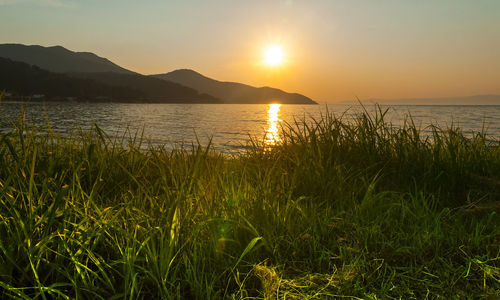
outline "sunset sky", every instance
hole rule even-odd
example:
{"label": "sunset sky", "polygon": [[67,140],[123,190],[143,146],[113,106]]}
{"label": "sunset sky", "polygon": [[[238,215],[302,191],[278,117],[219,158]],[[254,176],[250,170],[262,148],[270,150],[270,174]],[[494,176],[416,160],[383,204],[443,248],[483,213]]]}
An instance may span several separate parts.
{"label": "sunset sky", "polygon": [[[302,1],[294,0],[236,1],[222,0],[206,1],[70,0],[0,0],[0,43],[40,44],[45,46],[60,45],[74,51],[88,51],[107,58],[124,67],[145,74],[164,73],[181,68],[190,68],[215,79],[227,81],[236,81],[257,86],[273,86],[287,91],[301,93],[321,102],[330,102],[356,98],[392,98],[458,96],[482,94],[500,94],[500,0],[446,0],[420,1],[386,0],[374,1],[346,0]],[[279,45],[283,53],[283,62],[276,65],[265,64],[265,53],[271,45]]]}

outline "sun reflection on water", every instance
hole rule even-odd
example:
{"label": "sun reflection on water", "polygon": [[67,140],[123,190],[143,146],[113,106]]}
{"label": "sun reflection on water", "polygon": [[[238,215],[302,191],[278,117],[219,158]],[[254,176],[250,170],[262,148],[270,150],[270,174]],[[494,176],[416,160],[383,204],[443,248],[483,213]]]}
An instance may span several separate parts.
{"label": "sun reflection on water", "polygon": [[280,142],[279,130],[280,122],[279,115],[281,104],[269,104],[267,123],[267,127],[265,139],[265,144],[269,146],[271,146],[275,145],[279,142]]}

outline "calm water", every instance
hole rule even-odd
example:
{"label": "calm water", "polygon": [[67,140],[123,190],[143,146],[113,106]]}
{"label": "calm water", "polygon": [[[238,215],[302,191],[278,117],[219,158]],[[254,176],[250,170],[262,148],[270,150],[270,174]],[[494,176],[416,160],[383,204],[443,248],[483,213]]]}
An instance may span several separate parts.
{"label": "calm water", "polygon": [[[33,120],[38,124],[46,124],[46,116],[55,131],[63,133],[75,128],[88,129],[96,122],[110,137],[122,137],[127,126],[132,133],[144,131],[144,135],[151,143],[172,145],[182,143],[187,144],[196,141],[196,135],[203,145],[211,138],[214,145],[219,149],[232,151],[240,149],[248,145],[250,135],[271,144],[279,139],[279,132],[282,122],[293,122],[294,118],[311,117],[319,118],[326,110],[338,114],[348,111],[347,117],[359,111],[360,107],[344,105],[265,105],[155,104],[113,104],[109,103],[95,104],[63,103],[32,104],[2,103],[0,107],[1,126],[2,131],[9,130],[6,120],[19,115],[24,106],[28,119]],[[444,126],[457,125],[468,132],[481,130],[484,123],[491,138],[496,140],[500,139],[500,106],[394,106],[389,109],[388,119],[395,124],[400,124],[409,111],[417,124],[424,128],[430,124]],[[374,106],[367,109],[373,110]]]}

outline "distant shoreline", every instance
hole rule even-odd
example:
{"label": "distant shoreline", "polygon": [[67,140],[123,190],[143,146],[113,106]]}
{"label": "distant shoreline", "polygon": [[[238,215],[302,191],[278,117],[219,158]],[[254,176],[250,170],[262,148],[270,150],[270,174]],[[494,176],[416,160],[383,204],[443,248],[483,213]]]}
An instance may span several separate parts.
{"label": "distant shoreline", "polygon": [[488,94],[486,95],[456,96],[451,97],[417,98],[407,98],[391,99],[375,98],[356,100],[345,100],[337,102],[336,104],[357,104],[370,105],[377,104],[386,106],[387,105],[395,106],[397,105],[401,106],[416,105],[429,105],[452,106],[458,106],[462,105],[469,106],[485,105],[490,106],[496,106],[500,105],[500,95],[492,94]]}
{"label": "distant shoreline", "polygon": [[[399,103],[395,104],[385,103],[362,103],[363,106],[367,106],[369,107],[374,105],[378,105],[383,107],[402,106],[427,106],[446,107],[457,106],[455,107],[466,106],[500,106],[500,102],[499,104],[403,104]],[[331,103],[318,103],[321,105],[335,105],[356,106],[360,106],[360,103],[353,103],[337,102],[333,102]]]}

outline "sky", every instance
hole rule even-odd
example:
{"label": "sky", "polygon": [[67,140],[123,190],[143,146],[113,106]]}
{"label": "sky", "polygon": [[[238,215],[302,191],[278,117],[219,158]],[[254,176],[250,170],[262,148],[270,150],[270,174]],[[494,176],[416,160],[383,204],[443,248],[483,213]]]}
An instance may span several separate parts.
{"label": "sky", "polygon": [[[145,74],[165,73],[179,68],[190,68],[216,80],[240,82],[257,86],[270,86],[304,94],[320,102],[332,102],[349,99],[446,97],[485,94],[500,94],[500,0],[267,0],[191,0],[177,1],[143,0],[0,0],[0,43],[36,44],[46,46],[61,45],[71,50],[93,52],[131,70]],[[285,59],[279,66],[269,66],[263,62],[266,49],[273,45],[280,45]]]}

